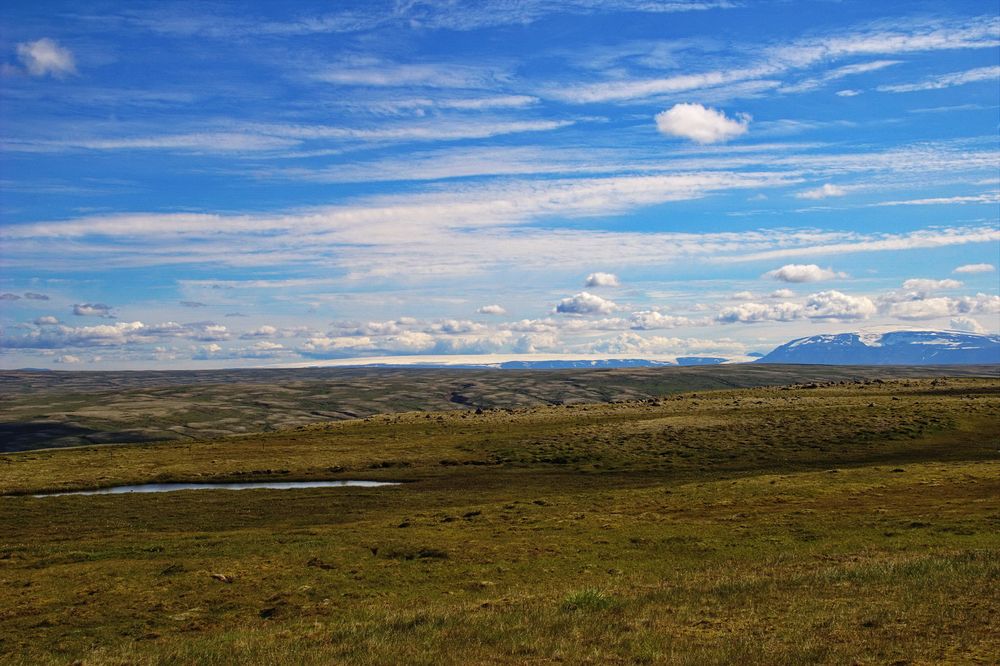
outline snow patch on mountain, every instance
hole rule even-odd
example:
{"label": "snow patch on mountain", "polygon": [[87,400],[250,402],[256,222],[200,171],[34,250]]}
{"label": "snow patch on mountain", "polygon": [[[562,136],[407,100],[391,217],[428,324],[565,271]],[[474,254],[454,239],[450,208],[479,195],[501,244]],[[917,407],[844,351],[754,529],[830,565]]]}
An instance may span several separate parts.
{"label": "snow patch on mountain", "polygon": [[778,347],[756,362],[763,363],[818,364],[898,365],[991,364],[1000,362],[1000,336],[979,334],[953,330],[910,329],[906,330],[873,330],[836,334],[824,334],[796,339]]}

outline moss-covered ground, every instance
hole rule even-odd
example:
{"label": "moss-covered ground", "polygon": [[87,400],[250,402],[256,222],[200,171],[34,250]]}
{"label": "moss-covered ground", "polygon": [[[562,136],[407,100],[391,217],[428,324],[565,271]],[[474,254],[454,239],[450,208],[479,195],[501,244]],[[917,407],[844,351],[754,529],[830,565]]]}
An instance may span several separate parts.
{"label": "moss-covered ground", "polygon": [[[648,663],[708,664],[905,663],[998,663],[996,623],[1000,606],[1000,380],[951,378],[702,392],[634,402],[440,413],[404,413],[215,440],[37,451],[0,455],[0,664],[13,664]],[[358,478],[406,481],[391,487],[34,497],[39,492],[157,481],[296,480]]]}

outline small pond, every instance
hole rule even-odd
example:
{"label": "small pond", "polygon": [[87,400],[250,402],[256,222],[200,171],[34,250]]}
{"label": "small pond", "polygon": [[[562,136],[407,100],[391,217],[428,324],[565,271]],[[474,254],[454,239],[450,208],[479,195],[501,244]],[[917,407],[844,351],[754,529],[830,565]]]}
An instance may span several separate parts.
{"label": "small pond", "polygon": [[394,482],[384,482],[365,480],[335,480],[333,481],[293,481],[213,483],[157,483],[121,486],[116,486],[92,490],[59,492],[33,495],[36,497],[43,497],[69,495],[83,495],[166,492],[186,490],[216,490],[285,489],[320,488],[352,486],[359,487],[377,487],[399,484]]}

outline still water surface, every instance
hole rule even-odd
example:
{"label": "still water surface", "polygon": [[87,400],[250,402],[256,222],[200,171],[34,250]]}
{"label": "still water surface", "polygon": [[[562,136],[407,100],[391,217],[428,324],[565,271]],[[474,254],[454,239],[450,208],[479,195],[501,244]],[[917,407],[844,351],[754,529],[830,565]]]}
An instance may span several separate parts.
{"label": "still water surface", "polygon": [[61,492],[33,495],[37,497],[42,497],[68,495],[83,495],[167,492],[185,490],[213,490],[282,489],[317,488],[352,486],[363,487],[375,487],[399,484],[392,482],[383,482],[363,480],[338,480],[334,481],[270,482],[198,483],[159,483],[110,487],[93,490]]}

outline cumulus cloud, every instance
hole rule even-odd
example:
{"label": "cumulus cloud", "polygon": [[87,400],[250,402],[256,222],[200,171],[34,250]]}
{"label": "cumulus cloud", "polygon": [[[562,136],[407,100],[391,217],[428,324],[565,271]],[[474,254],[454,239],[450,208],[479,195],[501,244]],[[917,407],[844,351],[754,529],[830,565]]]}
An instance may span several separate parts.
{"label": "cumulus cloud", "polygon": [[870,298],[863,296],[851,296],[835,290],[831,290],[810,295],[807,299],[804,310],[804,316],[813,319],[832,319],[839,320],[867,318],[877,311],[876,305]]}
{"label": "cumulus cloud", "polygon": [[507,314],[507,311],[501,305],[495,304],[480,306],[476,312],[480,314],[493,315],[501,316]]}
{"label": "cumulus cloud", "polygon": [[[901,319],[910,320],[935,319],[951,316],[955,317],[972,314],[993,314],[1000,313],[1000,296],[981,293],[971,296],[952,297],[940,296],[929,296],[933,289],[900,291],[890,292],[879,298],[879,305],[882,312]],[[936,287],[939,281],[930,280],[931,288]]]}
{"label": "cumulus cloud", "polygon": [[337,332],[330,337],[347,336],[380,336],[398,334],[402,332],[406,326],[416,322],[405,317],[395,320],[360,322],[350,322],[346,321],[334,322],[333,326]]}
{"label": "cumulus cloud", "polygon": [[908,279],[903,284],[903,288],[917,292],[922,293],[945,289],[954,289],[962,287],[963,283],[959,281],[951,279],[934,280],[932,279]]}
{"label": "cumulus cloud", "polygon": [[54,363],[65,364],[73,364],[80,363],[83,361],[79,357],[72,355],[62,355],[54,359]]}
{"label": "cumulus cloud", "polygon": [[555,312],[565,314],[609,314],[619,309],[619,307],[616,303],[585,291],[561,300],[555,309]]}
{"label": "cumulus cloud", "polygon": [[732,296],[733,299],[740,300],[752,300],[755,296],[753,292],[747,291],[738,291],[740,292],[735,292]]}
{"label": "cumulus cloud", "polygon": [[790,321],[798,319],[820,319],[841,320],[864,319],[876,313],[878,309],[875,303],[867,296],[851,296],[835,290],[809,294],[804,305],[789,302],[775,303],[748,302],[725,308],[717,314],[716,320],[723,323],[750,323],[770,321]]}
{"label": "cumulus cloud", "polygon": [[796,198],[810,200],[818,200],[833,197],[845,196],[848,192],[842,187],[828,183],[820,187],[800,192],[795,195]]}
{"label": "cumulus cloud", "polygon": [[37,300],[46,301],[51,300],[49,296],[44,294],[33,292],[26,292],[23,297],[30,300]]}
{"label": "cumulus cloud", "polygon": [[111,313],[112,307],[106,304],[100,303],[83,303],[73,305],[73,314],[77,316],[97,316],[105,318],[112,318],[115,316]]}
{"label": "cumulus cloud", "polygon": [[693,103],[679,103],[655,116],[657,128],[662,134],[686,138],[700,144],[706,144],[723,142],[746,133],[751,117],[746,114],[738,114],[734,119],[728,117],[721,111]]}
{"label": "cumulus cloud", "polygon": [[691,325],[692,321],[686,317],[666,315],[656,311],[640,311],[632,314],[629,321],[631,329],[640,330],[667,329]]}
{"label": "cumulus cloud", "polygon": [[795,297],[795,292],[789,289],[779,289],[772,292],[769,296],[770,298],[783,299],[789,299]]}
{"label": "cumulus cloud", "polygon": [[11,348],[57,349],[67,347],[116,346],[136,341],[145,327],[141,322],[119,322],[112,324],[104,324],[92,326],[70,327],[59,325],[49,325],[14,336],[3,336],[2,345]]}
{"label": "cumulus cloud", "polygon": [[44,38],[31,42],[26,42],[17,44],[17,56],[30,75],[40,77],[47,75],[59,78],[76,73],[76,68],[73,53],[50,38]]}
{"label": "cumulus cloud", "polygon": [[466,334],[471,333],[480,333],[488,330],[485,325],[469,320],[456,320],[450,319],[431,323],[426,332],[442,333],[450,335]]}
{"label": "cumulus cloud", "polygon": [[986,329],[976,320],[970,317],[964,316],[955,317],[950,319],[950,328],[956,330],[974,333],[985,333]]}
{"label": "cumulus cloud", "polygon": [[362,336],[357,337],[341,336],[317,336],[307,340],[304,346],[304,351],[317,353],[322,352],[327,353],[331,353],[356,350],[374,350],[374,345],[370,338]]}
{"label": "cumulus cloud", "polygon": [[790,303],[769,304],[752,302],[748,302],[724,308],[717,314],[716,319],[723,323],[751,323],[769,321],[790,321],[803,317],[803,309],[801,305]]}
{"label": "cumulus cloud", "polygon": [[847,277],[846,273],[836,272],[829,268],[824,269],[814,264],[788,264],[776,269],[765,273],[764,276],[770,278],[789,283],[796,283],[813,282]]}
{"label": "cumulus cloud", "polygon": [[945,297],[935,297],[906,301],[892,304],[889,311],[892,316],[906,320],[919,320],[946,317],[953,313],[952,299]]}
{"label": "cumulus cloud", "polygon": [[684,338],[657,336],[644,336],[634,332],[628,331],[609,339],[604,339],[588,344],[582,351],[597,353],[631,355],[678,355],[723,353],[732,354],[742,354],[745,349],[744,344],[727,339],[706,340],[695,338]]}
{"label": "cumulus cloud", "polygon": [[966,274],[990,273],[996,270],[992,264],[986,263],[980,263],[978,264],[968,264],[960,266],[954,269],[953,273]]}
{"label": "cumulus cloud", "polygon": [[615,274],[603,272],[595,272],[588,275],[585,282],[585,287],[617,287],[621,285],[618,277]]}
{"label": "cumulus cloud", "polygon": [[178,338],[204,342],[224,341],[232,337],[226,327],[212,322],[199,322],[184,324],[173,322],[151,325],[139,321],[110,323],[91,326],[72,327],[60,324],[56,318],[47,316],[38,318],[35,323],[40,327],[12,335],[4,334],[0,341],[0,345],[11,348],[32,349],[57,349],[69,347],[95,347],[120,346],[141,343],[148,343],[165,338]]}
{"label": "cumulus cloud", "polygon": [[243,339],[250,339],[264,337],[275,337],[279,331],[276,327],[268,325],[263,325],[263,326],[245,333],[240,336]]}
{"label": "cumulus cloud", "polygon": [[206,342],[228,340],[233,336],[226,326],[209,321],[182,324],[171,322],[148,326],[140,325],[143,337],[169,337],[182,338]]}
{"label": "cumulus cloud", "polygon": [[558,335],[551,333],[527,333],[518,337],[513,344],[513,351],[517,353],[536,353],[543,350],[551,350],[557,348],[560,342]]}

